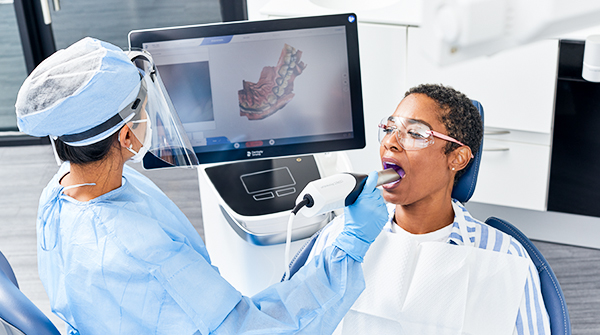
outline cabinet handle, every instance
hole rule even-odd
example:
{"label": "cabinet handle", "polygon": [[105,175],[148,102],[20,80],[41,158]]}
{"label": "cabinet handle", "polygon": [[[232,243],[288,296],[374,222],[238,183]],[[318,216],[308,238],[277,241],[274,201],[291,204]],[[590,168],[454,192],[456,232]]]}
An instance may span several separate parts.
{"label": "cabinet handle", "polygon": [[48,0],[40,0],[44,22],[46,25],[50,25],[51,23],[51,17],[49,5]]}
{"label": "cabinet handle", "polygon": [[61,7],[60,4],[60,0],[53,0],[53,3],[54,11],[60,11]]}
{"label": "cabinet handle", "polygon": [[497,152],[504,151],[508,151],[511,149],[508,147],[499,147],[497,148],[483,148],[483,151],[488,152]]}
{"label": "cabinet handle", "polygon": [[493,131],[489,130],[484,130],[484,135],[501,135],[510,134],[510,131],[506,130],[497,130]]}

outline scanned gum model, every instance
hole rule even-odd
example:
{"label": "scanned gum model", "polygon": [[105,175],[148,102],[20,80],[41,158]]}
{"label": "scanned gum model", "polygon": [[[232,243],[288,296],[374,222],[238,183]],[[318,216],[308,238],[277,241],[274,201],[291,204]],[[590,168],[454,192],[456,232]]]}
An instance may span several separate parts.
{"label": "scanned gum model", "polygon": [[300,75],[307,66],[300,60],[302,52],[287,44],[285,44],[276,67],[267,66],[262,69],[258,82],[254,83],[243,80],[243,89],[238,91],[240,111],[240,116],[245,116],[250,120],[258,120],[263,119],[273,114],[285,106],[295,95],[293,92],[293,82],[296,76]]}

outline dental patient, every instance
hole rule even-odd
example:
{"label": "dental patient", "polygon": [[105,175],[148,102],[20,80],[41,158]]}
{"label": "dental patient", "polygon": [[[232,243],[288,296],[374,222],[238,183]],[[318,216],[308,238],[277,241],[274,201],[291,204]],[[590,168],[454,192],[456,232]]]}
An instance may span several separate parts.
{"label": "dental patient", "polygon": [[[420,85],[409,90],[393,114],[379,123],[380,156],[384,168],[394,168],[403,178],[396,182],[383,186],[383,195],[388,204],[389,222],[372,246],[364,261],[366,288],[333,334],[486,334],[550,334],[549,318],[542,297],[538,273],[526,250],[513,238],[472,217],[462,204],[451,197],[455,182],[469,165],[482,142],[483,126],[478,110],[465,95],[449,87],[438,85]],[[343,228],[343,217],[338,217],[322,230],[309,256],[309,260],[331,244]]]}

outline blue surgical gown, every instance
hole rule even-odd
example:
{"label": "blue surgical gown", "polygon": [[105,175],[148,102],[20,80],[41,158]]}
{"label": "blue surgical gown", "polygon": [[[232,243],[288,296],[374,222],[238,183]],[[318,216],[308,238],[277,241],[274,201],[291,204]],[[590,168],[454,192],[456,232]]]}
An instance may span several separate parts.
{"label": "blue surgical gown", "polygon": [[42,192],[37,223],[39,274],[50,300],[53,312],[67,323],[67,328],[71,334],[252,334],[330,334],[365,287],[361,265],[336,247],[330,247],[303,268],[289,281],[275,284],[253,297],[244,297],[227,282],[212,265],[203,241],[185,216],[167,196],[147,178],[126,165],[124,169],[121,187],[87,202],[80,202],[64,194],[59,181],[70,169],[66,162]]}

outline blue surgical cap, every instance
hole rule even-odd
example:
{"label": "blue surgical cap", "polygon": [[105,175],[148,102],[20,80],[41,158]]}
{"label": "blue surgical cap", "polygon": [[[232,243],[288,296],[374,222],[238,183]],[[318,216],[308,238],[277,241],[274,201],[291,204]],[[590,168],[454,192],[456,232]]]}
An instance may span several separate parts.
{"label": "blue surgical cap", "polygon": [[58,51],[39,64],[25,81],[19,91],[15,105],[18,126],[21,131],[30,135],[39,137],[51,135],[56,137],[71,134],[77,134],[91,129],[105,122],[116,115],[122,109],[136,99],[140,86],[140,75],[137,68],[120,48],[105,42],[87,37],[62,50]]}

